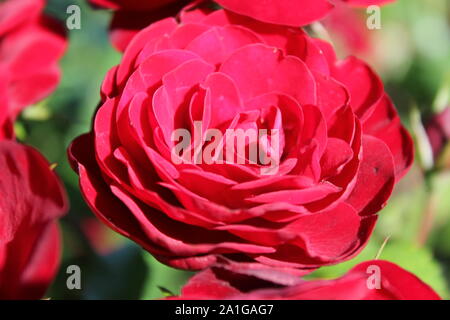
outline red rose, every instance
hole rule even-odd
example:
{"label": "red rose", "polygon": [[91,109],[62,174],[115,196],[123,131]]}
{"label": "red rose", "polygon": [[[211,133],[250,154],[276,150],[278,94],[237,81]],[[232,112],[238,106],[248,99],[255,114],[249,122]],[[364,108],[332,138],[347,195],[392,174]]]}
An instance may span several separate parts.
{"label": "red rose", "polygon": [[[207,3],[207,0],[133,0],[129,1],[123,0],[89,0],[93,5],[100,7],[116,10],[111,26],[111,39],[114,46],[120,51],[124,51],[126,47],[137,32],[144,28],[153,22],[163,18],[176,15],[182,7],[190,2],[194,4]],[[213,0],[230,11],[264,22],[273,24],[297,27],[306,25],[321,19],[327,15],[333,7],[331,0],[266,0],[263,2],[251,0]],[[336,5],[340,2],[345,2],[352,6],[359,6],[380,5],[395,1],[396,0],[336,0]],[[205,7],[205,11],[211,11]]]}
{"label": "red rose", "polygon": [[[413,159],[412,141],[400,120],[377,75],[363,62],[353,57],[342,61],[336,60],[333,50],[327,43],[309,37],[299,29],[264,24],[223,10],[209,14],[195,10],[181,14],[181,24],[171,18],[155,23],[138,34],[129,45],[120,64],[109,72],[102,86],[102,102],[96,114],[92,132],[77,139],[69,150],[72,166],[79,174],[82,193],[95,214],[113,229],[137,242],[163,262],[175,267],[190,269],[205,269],[222,257],[245,264],[259,263],[266,266],[305,271],[324,265],[337,263],[356,255],[368,240],[377,219],[376,213],[385,205],[395,183],[405,174]],[[240,156],[237,162],[202,164],[195,162],[181,163],[174,161],[173,131],[181,128],[194,135],[199,121],[206,127],[223,133],[227,129],[269,130],[278,133],[278,140],[269,134],[245,147],[259,146],[259,153],[266,152],[277,166],[274,176],[262,174],[269,167]],[[203,155],[211,145],[203,142],[204,151]],[[280,142],[277,150],[274,140]]]}
{"label": "red rose", "polygon": [[61,240],[56,219],[67,211],[67,200],[62,186],[54,172],[50,170],[49,163],[35,150],[30,147],[21,145],[13,141],[3,140],[0,144],[0,171],[2,175],[0,181],[0,299],[41,299],[56,274],[59,264]]}
{"label": "red rose", "polygon": [[243,273],[238,270],[232,270],[225,268],[211,268],[197,274],[183,287],[181,296],[170,299],[195,300],[440,300],[439,295],[430,287],[411,273],[388,261],[374,260],[359,264],[342,277],[334,280],[323,280],[305,281],[280,273],[272,275],[278,279],[291,280],[285,285],[281,286],[253,275]]}
{"label": "red rose", "polygon": [[57,62],[62,55],[66,47],[66,41],[64,35],[64,30],[56,21],[42,13],[45,4],[45,0],[8,0],[0,4],[0,71],[4,88],[0,88],[1,97],[5,97],[3,102],[8,104],[9,114],[12,119],[24,108],[44,98],[54,90],[59,81],[60,73]]}

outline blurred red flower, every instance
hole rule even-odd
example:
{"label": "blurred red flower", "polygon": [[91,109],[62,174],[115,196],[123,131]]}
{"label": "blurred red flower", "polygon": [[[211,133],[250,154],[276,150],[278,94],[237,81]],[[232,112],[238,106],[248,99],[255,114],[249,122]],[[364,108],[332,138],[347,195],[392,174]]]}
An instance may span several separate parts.
{"label": "blurred red flower", "polygon": [[55,275],[59,265],[61,241],[58,226],[56,220],[66,212],[68,206],[64,188],[55,173],[50,169],[50,165],[40,153],[34,149],[14,141],[13,123],[17,115],[26,107],[41,100],[53,91],[58,83],[60,74],[57,63],[67,46],[63,28],[56,21],[42,13],[45,5],[45,0],[8,0],[0,3],[0,174],[0,299],[41,299]]}
{"label": "blurred red flower", "polygon": [[0,145],[0,170],[1,174],[0,187],[0,299],[40,299],[55,276],[59,265],[61,241],[56,219],[62,216],[67,210],[67,201],[63,187],[55,173],[50,169],[50,165],[37,150],[10,140],[1,140]]}
{"label": "blurred red flower", "polygon": [[366,55],[371,53],[372,49],[372,34],[366,25],[366,20],[367,16],[363,13],[343,3],[341,4],[337,4],[333,11],[328,16],[322,20],[323,24],[331,36],[334,42],[348,54],[359,55]]}
{"label": "blurred red flower", "polygon": [[81,228],[90,244],[95,251],[100,255],[106,255],[113,252],[121,247],[123,238],[118,238],[116,233],[115,233],[93,216],[88,218],[84,218],[81,222]]}
{"label": "blurred red flower", "polygon": [[450,107],[447,107],[441,112],[435,115],[427,122],[425,127],[432,149],[434,158],[437,159],[450,139]]}
{"label": "blurred red flower", "polygon": [[43,13],[45,0],[7,0],[0,3],[0,69],[2,80],[0,91],[3,104],[7,104],[9,116],[12,120],[26,107],[44,98],[54,90],[59,82],[60,72],[57,63],[64,52],[67,44],[63,27],[56,21]]}
{"label": "blurred red flower", "polygon": [[[375,260],[365,262],[357,265],[346,274],[338,279],[305,281],[285,274],[272,272],[270,274],[266,273],[249,272],[237,268],[223,267],[211,268],[197,274],[182,288],[181,296],[169,299],[192,300],[440,300],[439,295],[434,290],[411,273],[388,261]],[[285,282],[281,286],[280,282]]]}

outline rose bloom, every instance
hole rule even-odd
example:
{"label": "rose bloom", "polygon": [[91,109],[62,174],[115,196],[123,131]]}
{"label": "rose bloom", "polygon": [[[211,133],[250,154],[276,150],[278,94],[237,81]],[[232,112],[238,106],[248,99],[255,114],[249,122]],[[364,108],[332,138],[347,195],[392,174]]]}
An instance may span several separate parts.
{"label": "rose bloom", "polygon": [[[138,243],[161,261],[171,266],[186,269],[201,269],[213,265],[219,259],[226,259],[245,265],[259,264],[269,268],[279,268],[302,274],[323,265],[334,264],[350,258],[359,252],[367,242],[377,219],[376,213],[384,207],[396,182],[406,173],[413,160],[413,145],[378,77],[365,63],[353,57],[337,61],[331,46],[323,41],[311,38],[300,29],[265,24],[224,10],[207,13],[201,10],[183,11],[178,22],[173,17],[157,22],[140,32],[129,45],[120,64],[108,72],[102,86],[102,100],[95,117],[92,132],[75,139],[69,151],[72,166],[80,176],[81,191],[95,214],[110,227]],[[261,175],[262,165],[257,163],[193,164],[172,162],[171,153],[176,142],[171,138],[174,130],[181,128],[193,131],[194,121],[201,121],[206,129],[274,129],[280,131],[279,167],[276,175]]]}
{"label": "rose bloom", "polygon": [[388,261],[376,260],[365,262],[357,265],[340,278],[331,280],[318,280],[306,281],[280,273],[273,273],[273,278],[285,280],[285,284],[281,285],[245,272],[227,267],[214,267],[201,272],[194,276],[182,289],[181,296],[169,299],[192,300],[440,300],[439,295],[434,290],[411,273]]}
{"label": "rose bloom", "polygon": [[[296,27],[307,25],[324,17],[329,13],[333,7],[333,3],[337,5],[343,2],[351,6],[362,7],[366,7],[370,5],[380,5],[395,1],[396,0],[337,0],[333,1],[329,0],[265,0],[263,5],[260,1],[250,0],[215,0],[213,1],[230,11],[267,23]],[[181,8],[189,2],[195,4],[212,2],[204,0],[88,0],[95,6],[114,10],[115,12],[111,25],[111,39],[114,46],[120,51],[124,51],[126,47],[136,33],[151,23],[163,18],[176,15]],[[212,8],[211,3],[208,8]]]}
{"label": "rose bloom", "polygon": [[44,98],[54,90],[59,82],[60,72],[57,63],[64,52],[67,44],[62,26],[53,19],[42,13],[45,5],[45,0],[8,0],[0,2],[0,73],[2,78],[0,88],[1,103],[8,105],[9,117],[13,119],[26,107]]}
{"label": "rose bloom", "polygon": [[0,182],[0,299],[41,299],[57,272],[60,260],[61,242],[59,229],[56,220],[67,211],[67,202],[65,192],[58,178],[50,168],[50,165],[39,152],[30,147],[18,143],[12,140],[0,140],[0,171],[2,175]]}

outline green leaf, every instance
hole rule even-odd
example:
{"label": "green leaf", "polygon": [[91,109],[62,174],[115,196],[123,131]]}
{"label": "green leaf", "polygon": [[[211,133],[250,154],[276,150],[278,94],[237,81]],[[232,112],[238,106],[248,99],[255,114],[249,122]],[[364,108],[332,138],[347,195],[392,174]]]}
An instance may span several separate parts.
{"label": "green leaf", "polygon": [[176,295],[168,289],[161,286],[158,286],[159,291],[160,290],[164,297],[172,297]]}

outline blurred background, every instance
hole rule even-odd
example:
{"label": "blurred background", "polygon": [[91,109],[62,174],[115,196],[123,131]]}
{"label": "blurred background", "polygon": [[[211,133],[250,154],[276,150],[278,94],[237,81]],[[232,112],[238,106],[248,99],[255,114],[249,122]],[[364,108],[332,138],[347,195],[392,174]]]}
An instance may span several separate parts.
{"label": "blurred background", "polygon": [[[399,0],[381,10],[381,29],[369,30],[366,26],[367,14],[365,10],[342,8],[331,17],[309,29],[317,35],[332,39],[341,57],[354,54],[368,61],[381,76],[401,115],[403,121],[415,138],[416,146],[416,161],[411,171],[397,187],[387,206],[379,215],[379,221],[374,235],[365,250],[356,258],[340,265],[322,268],[311,274],[307,278],[333,278],[341,275],[357,263],[377,257],[394,262],[414,273],[430,285],[446,299],[450,298],[450,148],[445,147],[446,137],[442,117],[437,117],[450,103],[450,2],[446,0]],[[111,13],[103,10],[93,10],[84,0],[48,0],[47,12],[63,21],[68,17],[66,10],[71,3],[81,7],[81,29],[69,31],[69,48],[61,64],[63,75],[59,88],[50,97],[25,111],[16,127],[19,139],[38,148],[51,162],[57,164],[56,170],[64,182],[70,198],[71,208],[69,214],[61,220],[64,239],[63,259],[59,275],[46,296],[53,299],[152,299],[179,293],[180,288],[192,274],[165,267],[136,245],[111,231],[98,222],[84,202],[78,188],[78,179],[67,163],[65,150],[73,138],[90,130],[91,118],[99,100],[99,89],[103,78],[108,69],[120,62],[120,54],[111,47],[108,36],[108,29]],[[82,290],[68,290],[66,284],[68,265],[79,265],[82,273]],[[431,143],[427,136],[431,131],[434,135]],[[439,148],[433,145],[433,139],[439,140]],[[450,116],[447,116],[447,129],[450,125]]]}

